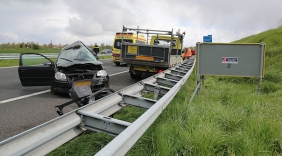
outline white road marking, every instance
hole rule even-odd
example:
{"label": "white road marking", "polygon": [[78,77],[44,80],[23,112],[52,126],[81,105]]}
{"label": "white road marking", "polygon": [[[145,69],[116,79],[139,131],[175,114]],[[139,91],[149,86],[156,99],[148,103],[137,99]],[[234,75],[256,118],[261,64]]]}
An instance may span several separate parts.
{"label": "white road marking", "polygon": [[129,71],[127,70],[128,71],[124,71],[117,73],[109,75],[110,76],[112,76],[120,74],[127,72]]}
{"label": "white road marking", "polygon": [[29,97],[41,94],[51,91],[49,90],[51,89],[47,90],[35,93],[31,94],[18,97],[5,100],[1,101],[0,100],[0,104],[6,103],[17,100]]}
{"label": "white road marking", "polygon": [[[45,93],[50,92],[50,89],[47,90],[43,91],[42,91],[35,93],[33,93],[31,94],[18,97],[5,100],[0,101],[0,104],[2,104],[18,100],[26,98],[33,96],[38,95]],[[127,72],[129,71],[127,70],[128,71],[124,71],[117,73],[109,75],[109,76],[113,76]]]}

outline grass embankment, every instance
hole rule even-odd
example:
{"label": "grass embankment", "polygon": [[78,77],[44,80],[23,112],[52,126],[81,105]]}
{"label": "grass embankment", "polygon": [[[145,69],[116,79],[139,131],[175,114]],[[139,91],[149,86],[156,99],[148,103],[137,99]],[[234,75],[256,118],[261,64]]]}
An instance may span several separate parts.
{"label": "grass embankment", "polygon": [[[257,96],[258,78],[252,78],[207,76],[204,85],[202,86],[200,94],[196,95],[193,101],[189,103],[192,94],[196,86],[196,76],[194,73],[187,81],[173,100],[159,117],[126,155],[168,155],[166,156],[175,155],[282,155],[282,135],[281,131],[282,123],[281,117],[282,111],[282,83],[282,74],[281,70],[282,64],[282,27],[275,29],[271,30],[236,41],[238,43],[256,43],[265,42],[266,46],[265,76],[262,83],[260,97]],[[87,133],[73,140],[50,153],[49,155],[93,155],[113,138],[100,133]],[[122,118],[127,121],[137,117],[143,112],[138,109],[134,108],[126,108],[115,115],[115,118]]]}

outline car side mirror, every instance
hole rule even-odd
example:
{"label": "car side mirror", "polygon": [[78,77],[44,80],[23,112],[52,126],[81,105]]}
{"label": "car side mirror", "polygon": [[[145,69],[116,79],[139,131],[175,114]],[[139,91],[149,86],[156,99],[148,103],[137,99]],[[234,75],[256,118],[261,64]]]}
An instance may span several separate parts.
{"label": "car side mirror", "polygon": [[51,67],[55,64],[51,62],[47,62],[43,64],[45,65],[43,66],[47,66]]}

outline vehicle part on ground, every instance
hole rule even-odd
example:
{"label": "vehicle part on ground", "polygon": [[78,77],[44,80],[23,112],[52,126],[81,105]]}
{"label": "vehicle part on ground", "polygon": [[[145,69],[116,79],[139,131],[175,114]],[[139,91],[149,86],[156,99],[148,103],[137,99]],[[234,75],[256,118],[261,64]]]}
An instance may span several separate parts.
{"label": "vehicle part on ground", "polygon": [[[155,75],[147,78],[132,85],[107,96],[96,101],[43,124],[5,140],[0,143],[0,155],[44,155],[77,136],[87,129],[101,132],[105,132],[116,137],[95,155],[125,155],[128,151],[156,119],[171,101],[189,77],[194,69],[195,61],[188,59],[183,63]],[[123,121],[109,117],[109,116],[128,105],[134,106],[146,109],[148,110],[132,123]],[[150,92],[155,95],[153,99],[145,98],[140,96],[141,91]]]}
{"label": "vehicle part on ground", "polygon": [[84,85],[86,86],[73,86],[70,90],[70,95],[73,100],[70,101],[60,105],[55,106],[56,109],[57,107],[57,111],[56,111],[60,116],[64,114],[63,112],[63,108],[75,102],[76,103],[78,107],[82,107],[90,103],[92,103],[97,99],[101,98],[110,91],[110,92],[114,93],[115,91],[112,89],[108,88],[104,88],[100,90],[93,93],[92,92],[90,86]]}

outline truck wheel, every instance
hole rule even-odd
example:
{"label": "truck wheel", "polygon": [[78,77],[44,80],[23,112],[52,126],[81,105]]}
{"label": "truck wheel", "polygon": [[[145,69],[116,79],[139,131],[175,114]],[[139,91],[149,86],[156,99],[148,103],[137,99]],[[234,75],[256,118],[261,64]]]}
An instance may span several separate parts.
{"label": "truck wheel", "polygon": [[133,74],[131,71],[130,75],[132,79],[141,79],[141,77],[142,75]]}
{"label": "truck wheel", "polygon": [[116,64],[115,62],[116,66],[117,66],[121,65],[120,64],[118,61]]}

